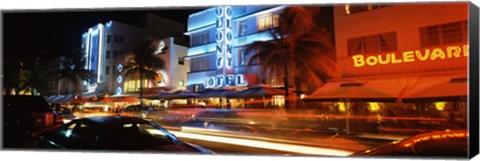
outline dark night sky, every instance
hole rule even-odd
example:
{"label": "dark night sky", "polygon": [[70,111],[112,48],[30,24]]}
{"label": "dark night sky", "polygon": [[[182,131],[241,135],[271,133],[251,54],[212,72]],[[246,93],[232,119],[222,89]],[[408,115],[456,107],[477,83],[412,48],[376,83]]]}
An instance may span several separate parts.
{"label": "dark night sky", "polygon": [[31,12],[25,11],[17,11],[3,12],[3,56],[6,62],[13,59],[21,59],[38,57],[43,58],[51,58],[63,55],[71,54],[75,48],[81,47],[81,35],[91,27],[99,23],[104,23],[110,20],[115,20],[126,23],[146,13],[151,13],[169,19],[185,24],[189,14],[205,9],[206,8],[159,8],[157,9],[145,9],[115,10],[100,10],[96,9],[92,10],[48,10],[40,12],[38,11]]}

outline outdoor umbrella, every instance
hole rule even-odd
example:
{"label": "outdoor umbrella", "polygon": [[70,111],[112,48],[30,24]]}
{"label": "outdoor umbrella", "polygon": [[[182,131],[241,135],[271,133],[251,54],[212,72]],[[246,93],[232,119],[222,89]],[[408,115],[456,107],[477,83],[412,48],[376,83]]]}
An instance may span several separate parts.
{"label": "outdoor umbrella", "polygon": [[232,97],[245,98],[262,97],[266,97],[276,95],[284,95],[285,93],[286,92],[282,89],[271,88],[271,87],[265,85],[259,84],[261,85],[256,85],[251,87],[247,89],[234,94],[230,95]]}
{"label": "outdoor umbrella", "polygon": [[168,100],[173,99],[181,99],[196,98],[199,94],[196,93],[188,90],[179,90],[162,97],[163,98]]}
{"label": "outdoor umbrella", "polygon": [[233,95],[239,91],[232,90],[221,88],[220,89],[216,89],[210,90],[202,93],[197,97],[204,98],[221,97],[228,97],[232,95]]}
{"label": "outdoor umbrella", "polygon": [[109,97],[106,97],[102,99],[97,102],[111,103],[116,101],[115,100]]}
{"label": "outdoor umbrella", "polygon": [[316,100],[323,101],[343,101],[370,102],[396,102],[399,96],[402,91],[406,86],[405,81],[392,79],[392,80],[365,81],[336,82],[327,83],[324,87],[322,87],[318,90],[305,98],[306,101],[312,101]]}
{"label": "outdoor umbrella", "polygon": [[406,91],[402,98],[402,102],[433,101],[440,101],[455,100],[459,100],[466,99],[468,92],[467,77],[448,77],[446,78],[435,78],[435,80],[430,79],[426,78],[421,78],[413,87]]}
{"label": "outdoor umbrella", "polygon": [[151,99],[164,99],[168,96],[172,94],[166,91],[163,90],[146,96],[144,96],[144,98]]}

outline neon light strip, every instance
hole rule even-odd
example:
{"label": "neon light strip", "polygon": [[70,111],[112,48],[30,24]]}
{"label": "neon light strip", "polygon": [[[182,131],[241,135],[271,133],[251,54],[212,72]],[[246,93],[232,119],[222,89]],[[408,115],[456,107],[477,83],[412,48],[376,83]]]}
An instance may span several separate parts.
{"label": "neon light strip", "polygon": [[187,133],[183,132],[173,131],[169,131],[178,137],[183,138],[208,141],[234,145],[266,149],[289,152],[301,154],[321,155],[332,156],[349,156],[354,152],[344,150],[340,150],[328,148],[324,148],[308,146],[279,143],[276,143],[264,141],[233,138],[224,137],[207,135]]}
{"label": "neon light strip", "polygon": [[98,54],[97,75],[97,82],[101,83],[101,80],[100,80],[103,68],[102,59],[102,55],[103,39],[103,29],[104,29],[102,24],[98,24],[99,36],[98,34],[99,39],[98,46]]}

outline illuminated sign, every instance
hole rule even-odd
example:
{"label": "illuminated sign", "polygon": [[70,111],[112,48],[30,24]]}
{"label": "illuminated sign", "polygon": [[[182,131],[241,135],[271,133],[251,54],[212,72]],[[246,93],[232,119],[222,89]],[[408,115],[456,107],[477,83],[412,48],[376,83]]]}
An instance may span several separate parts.
{"label": "illuminated sign", "polygon": [[397,64],[417,62],[432,61],[447,59],[464,57],[468,57],[468,51],[469,45],[464,45],[462,46],[450,46],[443,48],[437,48],[421,50],[415,50],[405,51],[397,55],[396,53],[392,53],[367,56],[361,55],[356,55],[352,56],[354,63],[354,67],[374,66],[379,65]]}
{"label": "illuminated sign", "polygon": [[162,41],[160,41],[158,45],[158,47],[156,51],[155,50],[155,55],[161,52],[165,46],[165,43]]}
{"label": "illuminated sign", "polygon": [[216,38],[216,59],[215,64],[217,69],[216,76],[207,77],[205,81],[205,87],[208,88],[227,86],[244,86],[247,84],[244,79],[242,74],[233,75],[234,72],[232,68],[233,64],[233,60],[232,43],[233,39],[232,28],[232,18],[233,12],[231,7],[227,6],[223,7],[216,7],[216,31],[217,29]]}
{"label": "illuminated sign", "polygon": [[244,76],[243,74],[228,74],[226,75],[219,75],[215,76],[207,77],[205,81],[205,88],[210,88],[228,86],[246,86],[248,83],[245,81]]}
{"label": "illuminated sign", "polygon": [[122,93],[122,88],[121,87],[117,87],[116,90],[116,94],[119,95]]}
{"label": "illuminated sign", "polygon": [[122,76],[118,76],[117,78],[117,82],[120,83],[121,83],[123,79],[122,80]]}
{"label": "illuminated sign", "polygon": [[120,63],[117,67],[117,71],[120,72],[122,72],[123,68],[123,67]]}

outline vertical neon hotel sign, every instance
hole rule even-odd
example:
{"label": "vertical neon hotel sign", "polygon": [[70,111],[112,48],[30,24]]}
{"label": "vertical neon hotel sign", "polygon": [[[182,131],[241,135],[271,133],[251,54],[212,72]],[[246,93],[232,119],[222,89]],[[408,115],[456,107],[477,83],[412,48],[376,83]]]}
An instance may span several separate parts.
{"label": "vertical neon hotel sign", "polygon": [[232,18],[233,12],[231,7],[227,6],[223,7],[216,7],[216,19],[217,17],[216,26],[217,31],[216,38],[216,60],[215,62],[217,70],[216,72],[216,76],[206,77],[205,88],[221,87],[225,85],[228,86],[244,86],[248,84],[244,79],[244,74],[234,74],[233,65],[233,61],[232,42],[233,38],[232,29]]}

